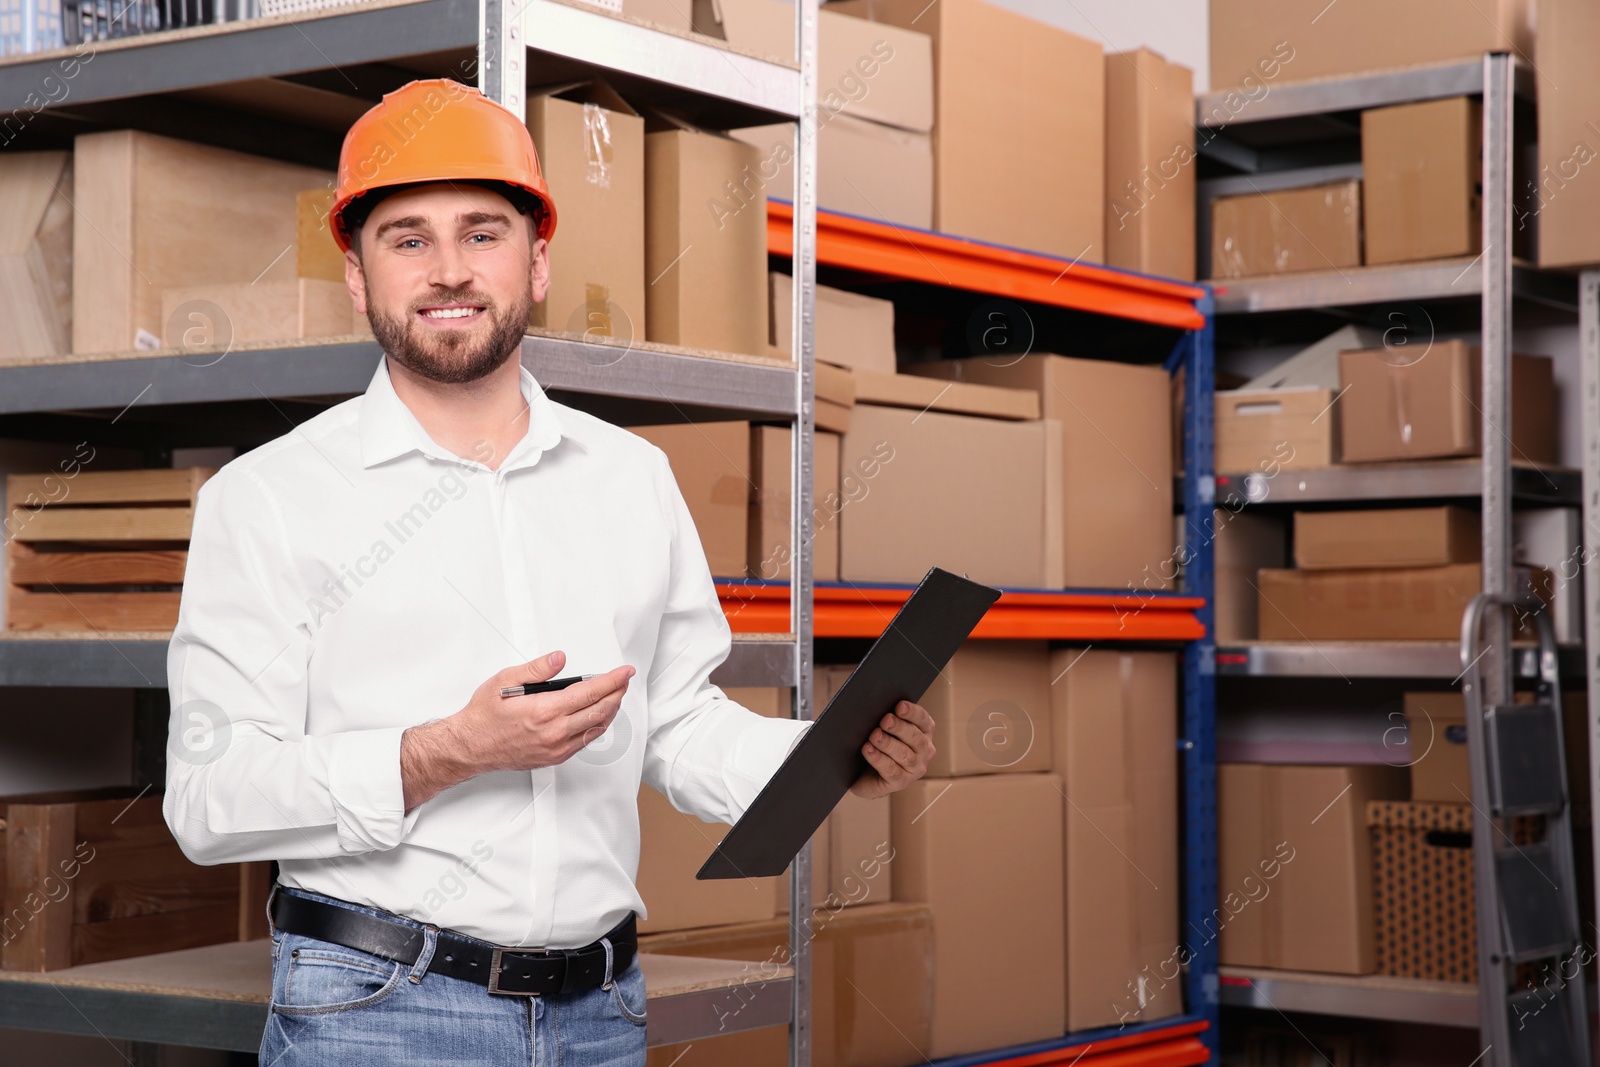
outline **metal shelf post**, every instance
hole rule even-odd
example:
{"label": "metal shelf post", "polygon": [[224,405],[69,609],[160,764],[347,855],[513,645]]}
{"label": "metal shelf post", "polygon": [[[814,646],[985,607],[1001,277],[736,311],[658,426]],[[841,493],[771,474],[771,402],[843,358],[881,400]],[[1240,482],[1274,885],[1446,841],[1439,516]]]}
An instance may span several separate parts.
{"label": "metal shelf post", "polygon": [[1185,554],[1183,559],[1185,592],[1205,599],[1197,612],[1206,632],[1202,639],[1185,644],[1183,666],[1182,790],[1184,799],[1182,825],[1183,922],[1179,941],[1195,937],[1185,965],[1185,1006],[1209,1024],[1200,1037],[1210,1050],[1211,1062],[1220,1062],[1220,997],[1217,942],[1205,936],[1218,898],[1215,688],[1213,399],[1214,387],[1214,304],[1209,292],[1197,302],[1205,323],[1180,341],[1181,363],[1185,372],[1184,475]]}

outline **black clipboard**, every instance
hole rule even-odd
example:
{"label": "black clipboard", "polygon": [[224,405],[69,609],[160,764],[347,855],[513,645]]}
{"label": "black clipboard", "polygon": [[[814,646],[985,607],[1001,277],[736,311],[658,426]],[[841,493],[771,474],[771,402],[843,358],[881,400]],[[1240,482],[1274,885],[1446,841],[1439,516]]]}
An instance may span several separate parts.
{"label": "black clipboard", "polygon": [[881,718],[900,700],[919,701],[1001,592],[937,568],[931,569],[777,771],[698,871],[697,879],[780,876],[858,778],[871,767],[861,750]]}

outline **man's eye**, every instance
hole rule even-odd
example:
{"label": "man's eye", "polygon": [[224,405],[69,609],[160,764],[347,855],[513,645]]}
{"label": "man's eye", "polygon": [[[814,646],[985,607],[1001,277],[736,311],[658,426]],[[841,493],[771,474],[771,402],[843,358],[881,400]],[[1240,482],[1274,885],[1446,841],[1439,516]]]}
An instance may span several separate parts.
{"label": "man's eye", "polygon": [[493,235],[482,233],[472,235],[468,240],[476,241],[480,238],[485,242],[494,240]]}
{"label": "man's eye", "polygon": [[421,238],[406,238],[399,242],[399,247],[415,246],[420,248]]}

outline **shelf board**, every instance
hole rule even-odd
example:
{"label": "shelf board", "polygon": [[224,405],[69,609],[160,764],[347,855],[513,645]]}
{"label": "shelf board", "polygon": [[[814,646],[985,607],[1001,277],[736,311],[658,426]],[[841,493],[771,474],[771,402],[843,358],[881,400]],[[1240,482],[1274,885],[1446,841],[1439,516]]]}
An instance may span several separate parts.
{"label": "shelf board", "polygon": [[[41,87],[65,81],[69,91],[47,105],[71,109],[81,105],[345,69],[478,46],[479,5],[471,0],[364,0],[360,3],[150,33],[94,43],[89,54],[69,46],[0,60],[0,108],[18,111],[43,98]],[[551,84],[605,72],[657,103],[667,104],[714,125],[752,125],[797,115],[801,76],[795,67],[741,52],[702,35],[678,33],[563,0],[524,0],[522,40],[534,42],[526,66],[534,85]],[[348,93],[366,106],[377,102],[379,85],[361,91],[351,82]],[[451,64],[449,74],[470,81],[472,65]]]}
{"label": "shelf board", "polygon": [[[1186,330],[1199,328],[1205,322],[1195,303],[1205,294],[1198,286],[838,213],[817,212],[816,262],[891,278],[945,286]],[[791,257],[793,245],[793,207],[785,201],[768,199],[768,253]]]}
{"label": "shelf board", "polygon": [[[1292,82],[1273,81],[1265,95],[1250,101],[1238,89],[1221,89],[1196,96],[1194,121],[1199,128],[1219,129],[1240,124],[1358,110],[1449,97],[1480,95],[1484,92],[1484,66],[1481,57],[1366,74]],[[1535,81],[1527,64],[1516,62],[1514,76],[1517,95],[1532,99],[1535,94]]]}
{"label": "shelf board", "polygon": [[[92,633],[0,631],[0,686],[167,689],[167,658],[171,632],[110,632]],[[730,655],[710,676],[718,686],[753,687],[780,687],[794,684],[794,635],[775,632],[763,634],[734,634]]]}
{"label": "shelf board", "polygon": [[[1327,678],[1382,678],[1456,680],[1463,674],[1458,642],[1408,641],[1340,641],[1294,642],[1261,641],[1220,646],[1214,652],[1217,676]],[[1517,644],[1513,650],[1515,678],[1529,681],[1538,677],[1538,654],[1535,646]],[[1582,646],[1564,645],[1558,651],[1558,665],[1562,677],[1582,678]]]}
{"label": "shelf board", "polygon": [[[293,397],[349,397],[366,391],[382,352],[376,341],[350,336],[236,347],[230,350],[177,350],[62,356],[0,364],[0,414],[103,409],[120,412],[134,405],[188,404]],[[644,342],[622,343],[587,341],[573,335],[542,331],[524,337],[521,358],[544,389],[722,409],[761,417],[792,416],[798,407],[796,365],[769,358],[697,351]]]}
{"label": "shelf board", "polygon": [[[0,1027],[93,1035],[110,1038],[251,1052],[259,1048],[271,998],[271,944],[264,940],[230,943],[74,967],[46,973],[0,971]],[[794,969],[790,966],[763,967],[761,980],[754,979],[748,962],[640,953],[647,988],[648,1044],[657,1046],[788,1022]],[[743,1008],[729,1012],[728,999],[736,996]]]}
{"label": "shelf board", "polygon": [[[1242,501],[1250,505],[1294,506],[1311,503],[1416,500],[1472,499],[1482,496],[1483,466],[1480,459],[1468,459],[1405,463],[1361,464],[1304,470],[1283,470],[1273,477],[1263,473],[1228,473],[1216,475],[1216,499],[1234,507]],[[1513,465],[1511,472],[1513,500],[1526,504],[1577,505],[1581,497],[1581,472],[1573,469]]]}
{"label": "shelf board", "polygon": [[1281,1012],[1297,1012],[1468,1028],[1478,1027],[1479,1010],[1477,985],[1371,975],[1350,976],[1222,966],[1219,970],[1222,1004]]}
{"label": "shelf board", "polygon": [[[1329,269],[1243,279],[1216,279],[1211,282],[1219,315],[1290,311],[1334,307],[1353,307],[1400,302],[1475,298],[1481,296],[1483,275],[1476,258],[1465,257],[1416,263]],[[1525,265],[1513,265],[1512,295],[1576,313],[1577,305],[1576,278],[1544,272]]]}
{"label": "shelf board", "polygon": [[797,67],[748,54],[701,35],[677,33],[635,22],[574,0],[524,0],[523,39],[532,43],[529,65],[537,85],[559,79],[548,75],[573,73],[564,64],[551,70],[550,58],[575,61],[628,82],[645,81],[766,114],[746,117],[745,125],[792,119],[799,113],[800,77]]}
{"label": "shelf board", "polygon": [[[0,110],[23,109],[30,95],[41,96],[41,86],[61,82],[69,69],[75,69],[58,104],[64,107],[328,69],[336,69],[456,48],[477,49],[479,8],[474,0],[366,0],[358,4],[157,32],[93,43],[87,54],[72,46],[0,59]],[[90,56],[75,68],[61,66],[82,53]]]}
{"label": "shelf board", "polygon": [[[1203,598],[1164,593],[1141,596],[1103,591],[1063,591],[1007,590],[972,632],[974,638],[1038,639],[1098,641],[1187,641],[1204,637],[1204,629],[1195,613],[1204,604]],[[877,638],[910,595],[914,586],[816,583],[813,598],[813,634],[819,638]],[[789,588],[788,584],[729,581],[718,581],[718,590],[731,627],[737,634],[787,630],[789,623]]]}

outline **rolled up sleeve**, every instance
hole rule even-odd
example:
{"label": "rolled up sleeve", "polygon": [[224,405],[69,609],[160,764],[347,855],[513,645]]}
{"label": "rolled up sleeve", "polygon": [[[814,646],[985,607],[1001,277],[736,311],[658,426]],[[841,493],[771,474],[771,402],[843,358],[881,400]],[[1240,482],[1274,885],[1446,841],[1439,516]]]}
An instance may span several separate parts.
{"label": "rolled up sleeve", "polygon": [[658,451],[655,481],[659,503],[672,534],[667,596],[647,683],[649,731],[642,773],[644,781],[662,793],[676,809],[710,822],[735,823],[811,726],[811,721],[761,716],[732,701],[709,677],[731,651],[731,631],[721,607],[700,539],[664,455]]}
{"label": "rolled up sleeve", "polygon": [[292,593],[296,587],[284,523],[271,490],[249,467],[226,467],[202,486],[197,501],[177,624],[169,648],[167,664],[172,713],[169,735],[164,816],[183,852],[196,863],[323,858],[391,849],[401,841],[417,813],[405,814],[399,755],[402,727],[308,736],[306,732],[310,632]]}

